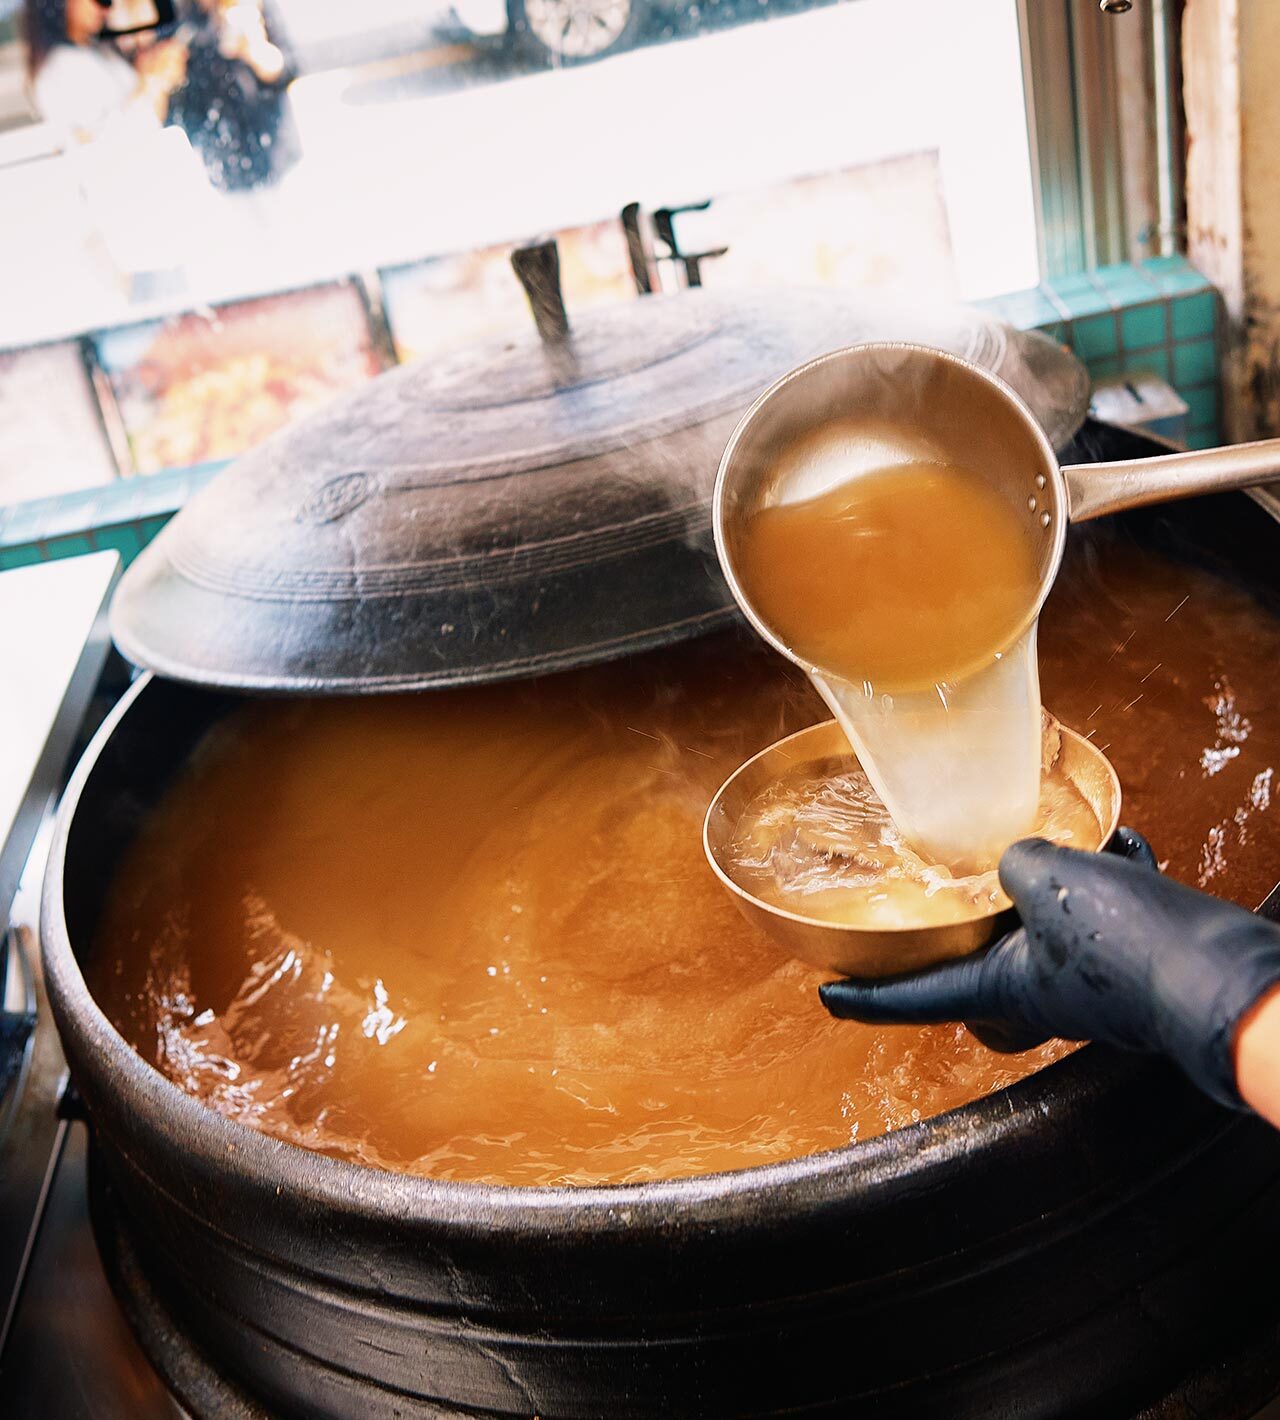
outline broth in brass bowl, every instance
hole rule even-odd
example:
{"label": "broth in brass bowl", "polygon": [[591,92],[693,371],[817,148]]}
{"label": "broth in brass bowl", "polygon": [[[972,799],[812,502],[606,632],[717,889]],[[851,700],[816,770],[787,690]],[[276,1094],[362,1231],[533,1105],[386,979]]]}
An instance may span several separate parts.
{"label": "broth in brass bowl", "polygon": [[[772,937],[792,955],[828,973],[866,977],[900,974],[973,952],[1013,924],[1015,915],[991,872],[957,880],[944,870],[934,870],[914,857],[902,842],[868,844],[878,856],[842,888],[839,879],[842,851],[830,841],[818,844],[799,890],[788,891],[774,873],[745,869],[744,828],[762,800],[771,807],[786,784],[832,786],[858,766],[841,726],[834,719],[790,735],[749,760],[726,781],[710,804],[704,826],[704,846],[708,861],[748,921]],[[1051,806],[1042,787],[1042,810],[1034,832],[1080,849],[1095,850],[1107,844],[1119,823],[1121,785],[1108,759],[1087,740],[1046,715],[1042,777],[1057,793]],[[830,840],[843,825],[828,815]],[[899,881],[903,889],[895,902],[890,897]],[[859,920],[835,920],[855,914]]]}

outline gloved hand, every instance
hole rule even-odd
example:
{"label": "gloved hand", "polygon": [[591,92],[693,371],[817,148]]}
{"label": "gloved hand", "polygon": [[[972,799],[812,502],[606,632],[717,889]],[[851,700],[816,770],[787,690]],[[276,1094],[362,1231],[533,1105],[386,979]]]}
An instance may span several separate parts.
{"label": "gloved hand", "polygon": [[1130,1050],[1166,1053],[1205,1092],[1222,1104],[1244,1109],[1236,1084],[1233,1049],[1237,1023],[1268,987],[1280,981],[1280,926],[1157,874],[1149,845],[1138,835],[1122,828],[1115,853],[1083,853],[1031,838],[1011,845],[1000,862],[1000,879],[1024,924],[983,953],[898,978],[835,981],[819,988],[823,1003],[834,1016],[866,1021],[927,1023],[964,1020],[984,1043],[1001,1050],[1024,1050],[1049,1038],[1092,1039]]}

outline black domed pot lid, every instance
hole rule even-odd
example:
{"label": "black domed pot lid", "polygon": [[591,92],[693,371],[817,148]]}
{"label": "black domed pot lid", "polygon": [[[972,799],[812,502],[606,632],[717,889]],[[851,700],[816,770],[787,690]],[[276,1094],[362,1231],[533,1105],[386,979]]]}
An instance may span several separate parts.
{"label": "black domed pot lid", "polygon": [[906,317],[834,290],[723,294],[692,290],[583,314],[562,339],[541,310],[546,335],[496,343],[394,370],[276,435],[233,463],[183,509],[127,570],[111,609],[114,638],[129,660],[167,676],[223,688],[315,694],[423,688],[501,679],[598,661],[698,634],[737,615],[716,563],[710,530],[710,496],[720,456],[737,419],[763,388],[795,365],[828,350],[869,339],[914,339],[959,352],[1003,376],[1026,400],[1057,447],[1067,442],[1085,417],[1088,377],[1073,356],[1042,336],[1021,333],[970,310]]}

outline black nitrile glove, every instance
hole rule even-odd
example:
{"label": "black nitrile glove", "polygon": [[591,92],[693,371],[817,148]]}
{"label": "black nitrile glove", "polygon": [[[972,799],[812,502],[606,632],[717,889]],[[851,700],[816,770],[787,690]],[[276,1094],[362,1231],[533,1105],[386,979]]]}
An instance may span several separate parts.
{"label": "black nitrile glove", "polygon": [[834,1016],[875,1022],[926,1023],[965,1020],[985,1044],[1001,1050],[1023,1050],[1052,1037],[1095,1040],[1130,1050],[1166,1053],[1205,1092],[1222,1104],[1242,1109],[1232,1057],[1235,1030],[1242,1016],[1280,976],[1280,926],[1157,874],[1149,847],[1140,836],[1122,828],[1117,836],[1118,853],[1083,853],[1031,838],[1011,845],[1000,862],[1000,879],[1024,924],[983,953],[898,978],[835,981],[819,988],[823,1003]]}

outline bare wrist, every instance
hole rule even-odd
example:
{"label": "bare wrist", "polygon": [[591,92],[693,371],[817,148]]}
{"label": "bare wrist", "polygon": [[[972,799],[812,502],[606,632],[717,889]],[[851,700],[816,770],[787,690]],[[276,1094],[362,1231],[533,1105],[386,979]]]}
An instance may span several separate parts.
{"label": "bare wrist", "polygon": [[1234,1058],[1238,1089],[1245,1102],[1261,1116],[1280,1127],[1280,983],[1267,989],[1240,1019],[1234,1040]]}

